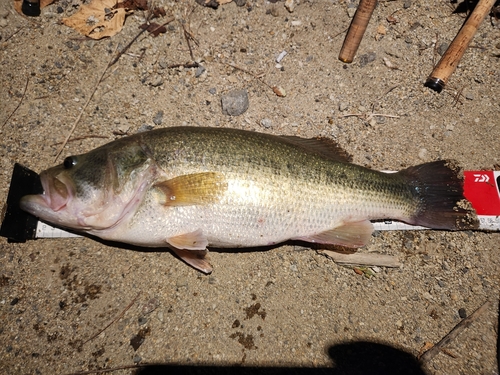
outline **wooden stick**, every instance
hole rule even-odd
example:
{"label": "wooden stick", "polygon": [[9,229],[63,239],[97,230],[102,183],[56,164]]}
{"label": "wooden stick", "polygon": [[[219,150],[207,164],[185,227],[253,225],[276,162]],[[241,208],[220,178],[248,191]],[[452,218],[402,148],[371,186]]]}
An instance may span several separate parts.
{"label": "wooden stick", "polygon": [[460,334],[463,330],[471,325],[474,321],[478,319],[481,314],[484,313],[491,304],[491,301],[486,301],[483,305],[476,310],[469,316],[465,318],[459,323],[442,339],[435,345],[421,356],[419,359],[420,363],[424,364],[432,360],[432,358],[441,351],[443,347],[447,345]]}
{"label": "wooden stick", "polygon": [[373,12],[377,4],[377,0],[361,0],[348,31],[339,55],[339,60],[350,64],[353,60],[364,34]]}
{"label": "wooden stick", "polygon": [[424,85],[439,93],[440,93],[455,70],[459,63],[464,53],[474,36],[478,28],[486,16],[490,11],[496,0],[480,0],[477,4],[474,10],[470,15],[434,69],[431,74],[427,79]]}
{"label": "wooden stick", "polygon": [[393,256],[375,253],[362,253],[344,254],[329,250],[320,250],[319,253],[327,256],[337,263],[353,265],[375,266],[388,267],[400,267],[401,264],[396,256]]}

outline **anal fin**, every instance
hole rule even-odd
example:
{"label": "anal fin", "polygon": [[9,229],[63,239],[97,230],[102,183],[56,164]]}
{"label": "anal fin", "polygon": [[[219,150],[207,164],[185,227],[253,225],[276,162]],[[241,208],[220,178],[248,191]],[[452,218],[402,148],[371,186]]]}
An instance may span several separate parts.
{"label": "anal fin", "polygon": [[373,225],[368,219],[363,221],[345,223],[333,229],[313,235],[295,238],[294,239],[313,243],[332,244],[355,248],[366,245],[369,241],[373,232]]}

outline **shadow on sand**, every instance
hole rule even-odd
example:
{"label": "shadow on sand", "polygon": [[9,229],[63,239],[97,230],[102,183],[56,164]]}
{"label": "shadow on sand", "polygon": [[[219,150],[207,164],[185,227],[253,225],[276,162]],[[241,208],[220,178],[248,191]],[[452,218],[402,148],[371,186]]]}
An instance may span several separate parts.
{"label": "shadow on sand", "polygon": [[283,374],[312,375],[322,374],[339,375],[359,375],[363,374],[378,375],[426,375],[414,356],[406,352],[384,344],[364,341],[344,343],[331,346],[327,351],[332,361],[332,366],[315,368],[309,367],[269,367],[232,365],[224,366],[215,366],[204,364],[196,365],[162,364],[147,365],[136,370],[135,375],[183,374],[201,374],[205,375],[216,374],[225,374],[229,375],[236,374],[250,374],[279,375]]}

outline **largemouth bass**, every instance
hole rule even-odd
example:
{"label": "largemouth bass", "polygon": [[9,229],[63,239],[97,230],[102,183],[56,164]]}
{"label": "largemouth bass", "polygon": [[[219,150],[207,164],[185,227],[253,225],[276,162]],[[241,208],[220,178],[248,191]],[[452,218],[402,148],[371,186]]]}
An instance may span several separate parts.
{"label": "largemouth bass", "polygon": [[474,211],[463,204],[463,190],[458,168],[450,161],[431,162],[390,174],[351,164],[344,153],[330,140],[277,136],[233,129],[186,127],[171,127],[137,134],[113,141],[85,154],[67,157],[62,164],[42,172],[40,176],[44,194],[23,196],[20,207],[47,222],[109,240],[147,247],[170,247],[183,261],[208,274],[212,269],[206,257],[207,247],[228,248],[267,246],[290,240],[358,247],[368,243],[373,231],[372,219],[392,219],[436,229],[454,230],[476,228],[478,224]]}

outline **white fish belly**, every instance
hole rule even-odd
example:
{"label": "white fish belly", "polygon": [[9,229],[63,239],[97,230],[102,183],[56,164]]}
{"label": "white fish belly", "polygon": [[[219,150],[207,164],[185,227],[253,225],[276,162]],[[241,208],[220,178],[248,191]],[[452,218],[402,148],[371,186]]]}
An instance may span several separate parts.
{"label": "white fish belly", "polygon": [[370,201],[356,193],[348,194],[333,187],[327,191],[308,189],[297,186],[293,189],[285,184],[259,184],[255,182],[243,180],[231,180],[227,191],[219,202],[205,205],[163,206],[158,203],[153,194],[148,194],[134,216],[129,220],[112,229],[96,234],[102,238],[130,243],[142,246],[158,247],[167,246],[167,239],[176,236],[201,230],[206,237],[210,246],[228,248],[251,247],[271,245],[295,238],[311,236],[337,227],[346,222],[359,221],[389,214],[390,208]]}

